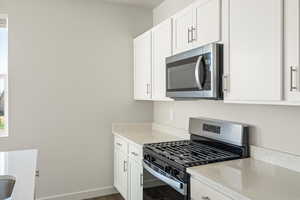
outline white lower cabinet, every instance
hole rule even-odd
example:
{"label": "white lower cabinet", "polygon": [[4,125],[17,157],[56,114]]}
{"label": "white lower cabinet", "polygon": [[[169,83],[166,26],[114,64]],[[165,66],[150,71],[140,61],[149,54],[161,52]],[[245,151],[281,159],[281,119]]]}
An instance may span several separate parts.
{"label": "white lower cabinet", "polygon": [[142,146],[134,144],[129,141],[119,137],[115,135],[114,156],[114,186],[123,197],[126,200],[143,200],[143,177],[142,154]]}
{"label": "white lower cabinet", "polygon": [[139,163],[138,163],[133,159],[130,158],[129,161],[129,192],[128,199],[133,200],[142,200],[143,198],[143,166]]}
{"label": "white lower cabinet", "polygon": [[119,148],[115,147],[114,156],[114,185],[116,188],[125,199],[127,199],[127,188],[128,182],[127,184],[128,174],[128,162],[127,155],[126,153],[121,151]]}
{"label": "white lower cabinet", "polygon": [[233,200],[225,195],[213,189],[199,181],[195,179],[191,178],[191,199],[194,200]]}

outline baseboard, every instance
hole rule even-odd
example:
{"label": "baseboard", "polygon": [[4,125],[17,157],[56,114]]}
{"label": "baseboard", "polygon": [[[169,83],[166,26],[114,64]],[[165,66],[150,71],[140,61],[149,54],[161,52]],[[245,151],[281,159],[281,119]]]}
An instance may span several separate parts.
{"label": "baseboard", "polygon": [[81,200],[98,197],[119,193],[116,190],[113,186],[107,186],[107,187],[91,189],[72,193],[68,193],[50,196],[46,197],[39,198],[36,200]]}

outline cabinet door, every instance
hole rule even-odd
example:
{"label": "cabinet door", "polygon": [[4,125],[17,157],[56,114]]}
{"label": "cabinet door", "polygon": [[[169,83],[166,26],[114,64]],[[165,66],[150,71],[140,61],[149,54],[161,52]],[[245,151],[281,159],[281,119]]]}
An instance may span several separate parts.
{"label": "cabinet door", "polygon": [[221,37],[221,4],[220,0],[202,0],[195,4],[196,16],[196,26],[195,43],[196,47],[204,45],[211,43],[220,41]]}
{"label": "cabinet door", "polygon": [[194,23],[194,19],[195,13],[193,8],[192,7],[184,10],[180,12],[173,17],[173,50],[174,54],[176,54],[187,50],[193,48],[193,43],[192,39],[193,35],[192,34],[192,30]]}
{"label": "cabinet door", "polygon": [[228,92],[225,96],[226,100],[249,101],[278,101],[282,100],[282,74],[283,52],[282,48],[283,38],[283,17],[283,0],[253,0],[249,1],[235,0],[229,0],[229,69],[225,70],[230,81],[226,80],[225,88]]}
{"label": "cabinet door", "polygon": [[134,98],[137,100],[151,100],[151,63],[152,59],[151,58],[151,31],[148,31],[135,39],[134,42]]}
{"label": "cabinet door", "polygon": [[155,100],[172,100],[168,98],[166,96],[166,58],[172,55],[172,20],[168,19],[152,29],[152,76],[152,99]]}
{"label": "cabinet door", "polygon": [[211,200],[232,200],[232,199],[217,191],[216,191],[208,186],[199,181],[192,178],[191,179],[191,199],[198,200]]}
{"label": "cabinet door", "polygon": [[129,164],[129,184],[130,182],[129,191],[129,200],[142,200],[143,198],[143,167],[139,164],[134,161],[135,160],[130,159]]}
{"label": "cabinet door", "polygon": [[116,148],[114,151],[114,184],[115,188],[119,191],[121,190],[120,172],[120,159],[119,152]]}
{"label": "cabinet door", "polygon": [[285,82],[286,96],[287,100],[292,101],[300,101],[300,73],[299,58],[300,54],[299,50],[300,40],[299,41],[300,34],[299,25],[300,27],[299,1],[300,0],[286,0],[285,3]]}
{"label": "cabinet door", "polygon": [[125,199],[127,199],[127,187],[128,183],[127,181],[128,167],[127,154],[124,153],[118,149],[115,149],[114,154],[114,185],[116,188]]}
{"label": "cabinet door", "polygon": [[127,199],[127,195],[128,177],[128,163],[127,154],[123,153],[124,152],[119,152],[119,165],[120,183],[120,191],[119,189],[120,194],[125,198],[123,199]]}

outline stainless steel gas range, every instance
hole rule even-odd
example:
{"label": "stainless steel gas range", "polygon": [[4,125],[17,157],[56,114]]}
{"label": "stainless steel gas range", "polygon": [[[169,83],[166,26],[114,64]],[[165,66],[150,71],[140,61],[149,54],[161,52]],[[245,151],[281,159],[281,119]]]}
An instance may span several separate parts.
{"label": "stainless steel gas range", "polygon": [[163,184],[157,185],[150,187],[144,187],[144,200],[190,200],[190,177],[186,170],[187,168],[211,163],[244,158],[249,157],[248,126],[243,124],[232,122],[219,120],[198,118],[190,118],[189,131],[191,135],[191,140],[167,142],[150,144],[145,144],[143,149],[144,161],[144,170],[148,172]]}

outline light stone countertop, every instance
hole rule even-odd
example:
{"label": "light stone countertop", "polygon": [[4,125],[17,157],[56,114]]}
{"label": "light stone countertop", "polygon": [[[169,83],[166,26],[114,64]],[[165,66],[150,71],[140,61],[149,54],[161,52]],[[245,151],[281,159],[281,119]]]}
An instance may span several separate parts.
{"label": "light stone countertop", "polygon": [[127,123],[115,123],[117,124],[113,124],[112,129],[113,134],[116,135],[120,136],[135,143],[139,145],[147,144],[148,143],[152,143],[165,142],[182,140],[186,139],[186,138],[175,136],[177,135],[172,135],[165,132],[154,130],[152,128],[152,124],[144,123],[131,123],[133,124]]}
{"label": "light stone countertop", "polygon": [[[290,200],[300,200],[300,172],[287,169],[274,164],[252,158],[222,162],[190,168],[187,170],[193,178],[230,197],[234,200],[281,200],[285,199]],[[124,138],[139,145],[150,143],[174,141],[179,140],[188,139],[188,138],[170,134],[171,133],[176,132],[176,130],[169,130],[165,127],[153,129],[153,124],[149,123],[120,123],[116,124],[113,124],[112,129],[113,134]],[[295,159],[289,159],[285,156],[280,155],[276,152],[270,152],[263,149],[251,147],[255,149],[255,155],[260,155],[258,159],[264,159],[272,157],[282,161],[282,160],[287,162],[286,166],[290,166],[287,164]],[[298,163],[294,161],[293,164]]]}
{"label": "light stone countertop", "polygon": [[227,195],[235,200],[300,200],[300,173],[261,161],[256,160],[252,158],[245,159],[223,162],[206,165],[190,168],[186,171],[194,178],[206,184],[212,188]]}

